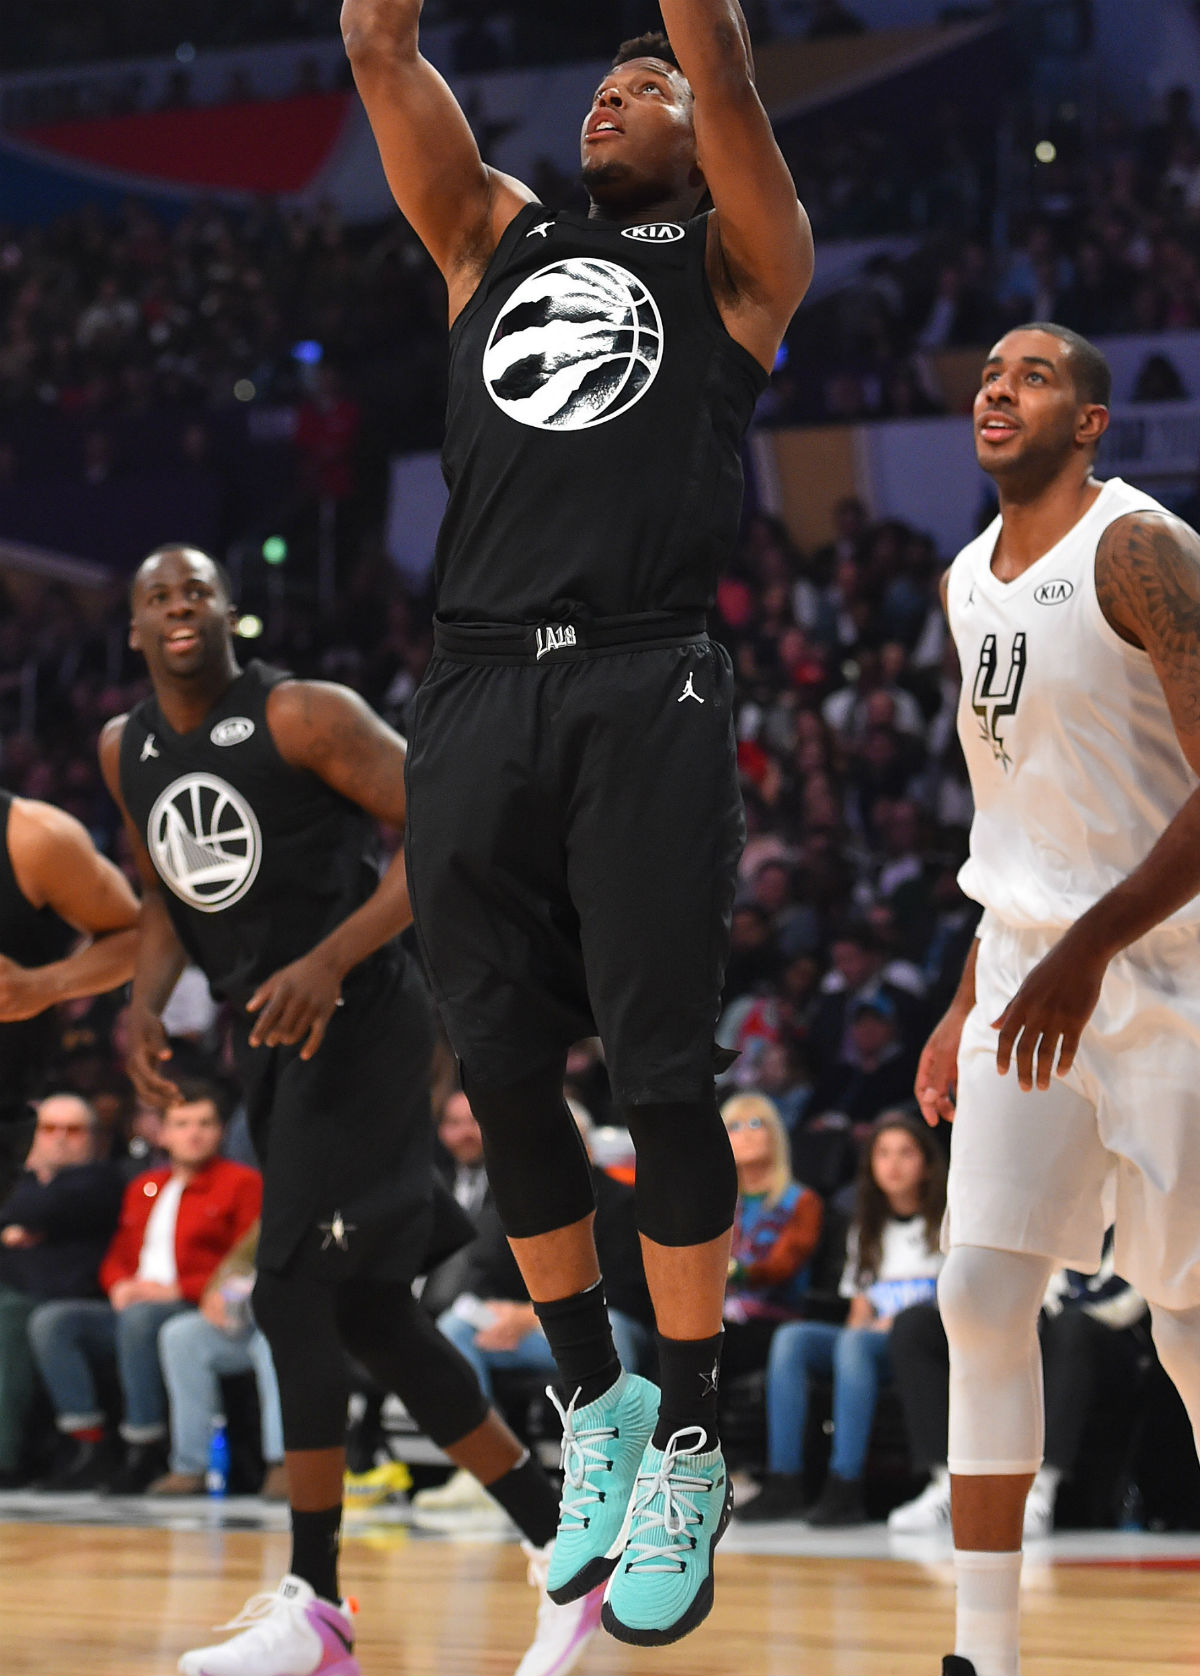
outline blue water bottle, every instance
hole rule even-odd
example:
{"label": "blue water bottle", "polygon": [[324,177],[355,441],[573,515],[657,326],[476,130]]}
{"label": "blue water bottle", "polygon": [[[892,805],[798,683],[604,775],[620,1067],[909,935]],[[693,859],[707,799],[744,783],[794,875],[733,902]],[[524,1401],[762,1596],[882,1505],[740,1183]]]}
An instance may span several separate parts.
{"label": "blue water bottle", "polygon": [[211,1498],[223,1498],[227,1495],[230,1464],[230,1453],[226,1421],[224,1415],[218,1415],[213,1418],[205,1480],[207,1492]]}

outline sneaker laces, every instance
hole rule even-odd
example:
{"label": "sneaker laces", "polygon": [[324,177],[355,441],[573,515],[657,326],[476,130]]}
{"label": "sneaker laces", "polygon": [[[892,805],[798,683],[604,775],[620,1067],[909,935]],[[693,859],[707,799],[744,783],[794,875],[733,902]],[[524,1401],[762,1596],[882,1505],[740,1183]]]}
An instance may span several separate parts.
{"label": "sneaker laces", "polygon": [[642,1572],[681,1572],[686,1567],[679,1550],[694,1550],[697,1539],[689,1534],[688,1527],[703,1522],[695,1497],[712,1489],[714,1479],[677,1470],[677,1457],[690,1453],[707,1441],[707,1433],[701,1426],[684,1428],[671,1436],[655,1471],[639,1475],[635,1487],[629,1537],[625,1552],[626,1571],[635,1567]]}
{"label": "sneaker laces", "polygon": [[266,1629],[268,1622],[275,1614],[278,1607],[290,1608],[294,1603],[275,1591],[254,1594],[235,1617],[226,1623],[213,1626],[222,1631],[248,1630],[253,1628]]}
{"label": "sneaker laces", "polygon": [[[563,1427],[560,1462],[564,1477],[563,1494],[560,1506],[560,1530],[581,1531],[587,1529],[589,1517],[582,1509],[605,1501],[605,1493],[590,1482],[588,1475],[593,1472],[612,1472],[612,1463],[599,1445],[620,1435],[617,1426],[592,1426],[581,1429],[577,1427],[575,1409],[580,1393],[578,1388],[565,1408],[552,1386],[547,1388],[547,1393],[559,1416]],[[568,1504],[568,1491],[574,1492]]]}

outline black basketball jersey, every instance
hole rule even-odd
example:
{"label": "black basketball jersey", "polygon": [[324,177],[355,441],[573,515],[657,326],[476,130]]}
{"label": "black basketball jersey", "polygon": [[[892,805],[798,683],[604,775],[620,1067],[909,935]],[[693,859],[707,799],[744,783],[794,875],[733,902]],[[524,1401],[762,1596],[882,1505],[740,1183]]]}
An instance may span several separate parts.
{"label": "black basketball jersey", "polygon": [[[17,884],[8,848],[8,827],[13,798],[8,792],[0,792],[0,953],[24,967],[38,967],[59,960],[68,952],[78,933],[49,907],[34,908]],[[56,1023],[52,1009],[32,1019],[0,1025],[0,1118],[20,1107],[33,1093],[55,1043]]]}
{"label": "black basketball jersey", "polygon": [[450,494],[435,562],[439,613],[443,621],[530,622],[571,618],[611,619],[707,610],[713,603],[717,576],[736,539],[743,491],[741,444],[767,375],[750,354],[728,335],[704,273],[707,219],[626,227],[530,205],[508,227],[478,288],[453,326],[443,468]]}
{"label": "black basketball jersey", "polygon": [[379,874],[373,825],[365,813],[310,772],[286,764],[271,738],[266,712],[268,694],[287,675],[255,661],[236,679],[199,727],[182,736],[169,727],[152,696],[130,713],[122,739],[119,768],[122,797],[166,889],[163,896],[184,949],[207,976],[214,992],[241,1009],[264,978],[307,952],[361,904],[377,886]]}

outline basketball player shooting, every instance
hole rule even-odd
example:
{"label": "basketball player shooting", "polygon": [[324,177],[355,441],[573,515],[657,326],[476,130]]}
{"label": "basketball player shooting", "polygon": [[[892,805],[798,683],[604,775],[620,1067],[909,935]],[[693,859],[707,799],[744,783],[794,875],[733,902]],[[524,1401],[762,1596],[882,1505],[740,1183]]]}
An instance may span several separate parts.
{"label": "basketball player shooting", "polygon": [[[409,762],[409,875],[421,948],[483,1137],[494,1198],[557,1362],[565,1483],[548,1588],[563,1603],[610,1579],[602,1620],[616,1637],[646,1645],[678,1640],[712,1605],[712,1555],[731,1506],[715,1423],[723,1296],[736,1191],[734,1164],[715,1100],[713,1044],[743,824],[731,722],[732,668],[704,626],[740,518],[742,437],[813,268],[810,230],[754,87],[748,33],[736,0],[661,0],[666,32],[625,44],[597,88],[579,140],[589,214],[549,213],[521,183],[486,165],[451,90],[418,51],[418,0],[344,0],[343,37],[396,200],[440,269],[448,289],[452,360],[444,466],[451,495],[438,546],[436,652],[415,704]],[[621,1368],[613,1347],[592,1234],[593,1203],[587,1161],[561,1094],[567,1045],[597,1031],[603,1040],[617,1108],[637,1147],[638,1220],[657,1321],[661,1391]]]}
{"label": "basketball player shooting", "polygon": [[1200,537],[1149,496],[1116,478],[1098,482],[1092,466],[1109,417],[1110,370],[1096,347],[1060,325],[1040,323],[1010,331],[991,351],[974,406],[975,452],[999,491],[1000,517],[958,555],[946,576],[945,603],[964,674],[958,721],[977,809],[961,885],[985,910],[955,1001],[924,1048],[915,1089],[926,1119],[955,1118],[948,1201],[948,1255],[938,1292],[951,1355],[949,1452],[957,1583],[957,1652],[944,1660],[943,1676],[1019,1676],[1018,1598],[1024,1501],[1042,1457],[1044,1424],[1037,1316],[1053,1268],[1095,1272],[1115,1204],[1115,1269],[1151,1302],[1154,1344],[1196,1427],[1200,1424],[1200,1007]]}
{"label": "basketball player shooting", "polygon": [[[122,812],[144,889],[130,1021],[130,1073],[142,1097],[158,1108],[178,1101],[160,1013],[188,956],[234,1010],[234,1047],[265,1185],[253,1312],[270,1345],[280,1390],[292,1529],[292,1566],[276,1592],[254,1597],[225,1642],[183,1654],[183,1676],[359,1676],[352,1619],[337,1584],[350,1352],[385,1390],[395,1391],[426,1434],[483,1483],[526,1537],[531,1579],[543,1586],[558,1511],[550,1480],[485,1401],[473,1370],[413,1297],[412,1278],[470,1239],[474,1229],[433,1175],[429,1079],[433,1019],[424,985],[397,938],[410,919],[403,853],[379,870],[374,822],[404,829],[404,743],[353,692],[335,684],[295,680],[258,662],[237,665],[229,580],[210,556],[177,545],[151,553],[133,579],[131,644],[145,655],[154,695],[106,727],[100,744],[103,775]],[[596,1592],[564,1607],[545,1600],[519,1676],[565,1676],[599,1621]]]}

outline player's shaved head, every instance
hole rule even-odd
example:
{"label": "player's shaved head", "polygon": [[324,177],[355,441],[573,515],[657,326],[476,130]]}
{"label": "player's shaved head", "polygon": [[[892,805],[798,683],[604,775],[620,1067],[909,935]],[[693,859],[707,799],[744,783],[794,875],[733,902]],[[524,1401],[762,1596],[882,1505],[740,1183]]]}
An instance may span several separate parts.
{"label": "player's shaved head", "polygon": [[220,590],[227,605],[232,605],[234,593],[231,577],[221,562],[199,548],[185,542],[173,542],[160,545],[145,557],[134,574],[130,587],[129,596],[131,607],[134,602],[138,588],[147,575],[153,573],[162,559],[178,554],[201,562],[208,567]]}

